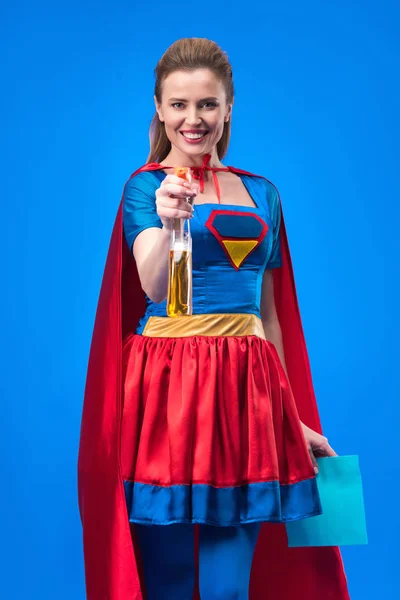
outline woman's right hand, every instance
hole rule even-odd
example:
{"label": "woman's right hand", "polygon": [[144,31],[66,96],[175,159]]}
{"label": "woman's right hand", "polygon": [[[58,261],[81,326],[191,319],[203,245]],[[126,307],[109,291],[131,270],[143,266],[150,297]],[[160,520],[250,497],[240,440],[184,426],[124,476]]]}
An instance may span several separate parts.
{"label": "woman's right hand", "polygon": [[156,192],[156,205],[157,213],[166,229],[171,230],[173,226],[174,219],[186,219],[193,217],[193,208],[186,198],[192,199],[197,195],[199,190],[197,184],[191,184],[176,176],[171,174],[166,176],[161,185]]}

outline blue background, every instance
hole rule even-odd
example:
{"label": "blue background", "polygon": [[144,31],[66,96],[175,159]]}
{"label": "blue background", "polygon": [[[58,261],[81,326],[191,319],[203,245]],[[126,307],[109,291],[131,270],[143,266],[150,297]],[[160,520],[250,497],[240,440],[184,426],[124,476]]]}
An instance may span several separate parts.
{"label": "blue background", "polygon": [[398,348],[397,287],[399,247],[398,231],[399,47],[399,9],[396,1],[289,1],[234,4],[230,2],[138,5],[125,1],[22,2],[1,5],[2,92],[0,96],[1,132],[1,194],[0,249],[2,258],[1,329],[2,375],[0,379],[2,430],[0,438],[2,481],[2,525],[1,596],[6,600],[83,600],[85,596],[80,530],[76,494],[76,459],[85,371],[99,287],[112,225],[124,181],[146,159],[148,127],[152,116],[153,69],[162,52],[178,37],[199,36],[215,39],[230,54],[236,81],[233,139],[227,163],[268,176],[279,186],[283,199],[314,378],[326,432],[339,453],[359,453],[364,476],[370,545],[343,550],[353,600],[396,597],[399,524],[397,515],[398,429],[399,410],[395,371]]}

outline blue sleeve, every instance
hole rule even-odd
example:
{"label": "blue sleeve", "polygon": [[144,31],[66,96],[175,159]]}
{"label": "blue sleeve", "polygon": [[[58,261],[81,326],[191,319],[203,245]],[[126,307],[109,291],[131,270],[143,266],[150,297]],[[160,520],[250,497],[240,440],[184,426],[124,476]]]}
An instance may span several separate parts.
{"label": "blue sleeve", "polygon": [[143,172],[136,175],[128,181],[124,189],[123,202],[123,222],[124,234],[130,250],[138,234],[144,230],[151,227],[157,227],[162,228],[162,223],[156,212],[156,202],[155,192],[159,186],[159,182],[156,176],[150,172]]}
{"label": "blue sleeve", "polygon": [[266,269],[278,268],[282,266],[280,234],[281,212],[281,206],[278,191],[272,184],[268,184],[267,198],[269,207],[270,217],[272,224],[272,233],[273,239],[271,253],[266,266]]}

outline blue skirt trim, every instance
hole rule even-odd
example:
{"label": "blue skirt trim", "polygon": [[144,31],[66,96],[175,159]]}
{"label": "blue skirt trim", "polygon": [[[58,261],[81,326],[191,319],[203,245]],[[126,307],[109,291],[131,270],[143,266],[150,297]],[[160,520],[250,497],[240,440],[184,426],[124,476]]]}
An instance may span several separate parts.
{"label": "blue skirt trim", "polygon": [[280,485],[278,481],[247,484],[240,486],[220,488],[202,484],[162,486],[126,481],[124,483],[129,520],[134,523],[167,525],[177,523],[196,523],[220,526],[237,526],[252,522],[270,522],[283,523],[302,519],[321,514],[322,510],[316,480],[312,478],[294,484]]}

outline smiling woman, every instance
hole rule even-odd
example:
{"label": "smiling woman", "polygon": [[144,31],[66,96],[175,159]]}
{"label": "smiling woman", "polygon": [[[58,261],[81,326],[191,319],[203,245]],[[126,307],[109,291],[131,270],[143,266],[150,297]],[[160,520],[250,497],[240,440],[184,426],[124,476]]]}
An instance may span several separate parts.
{"label": "smiling woman", "polygon": [[[152,148],[147,162],[164,160],[179,135],[179,127],[183,127],[185,131],[199,133],[199,128],[204,127],[204,133],[214,132],[213,145],[210,140],[196,148],[196,155],[211,153],[216,145],[217,156],[221,159],[225,156],[229,142],[231,127],[230,119],[234,97],[234,89],[231,65],[226,56],[213,41],[200,39],[196,41],[197,48],[193,51],[193,40],[183,39],[171,46],[158,63],[155,71],[156,81],[154,98],[157,110],[152,123],[151,130]],[[181,115],[174,120],[173,114],[180,111]],[[181,146],[184,152],[191,151],[187,146]],[[199,88],[203,93],[203,97],[199,97]],[[223,117],[221,132],[221,116]],[[207,112],[211,113],[207,118]]]}
{"label": "smiling woman", "polygon": [[[200,151],[204,155],[213,152],[222,137],[224,129],[224,124],[229,122],[231,114],[233,97],[228,99],[224,84],[219,77],[207,69],[199,69],[192,72],[182,71],[173,72],[164,81],[162,97],[155,99],[157,110],[158,123],[164,125],[164,129],[160,129],[160,135],[164,133],[170,144],[190,156],[192,152],[197,157]],[[199,97],[200,90],[205,96]],[[193,151],[191,145],[197,146]]]}
{"label": "smiling woman", "polygon": [[[321,509],[316,480],[316,456],[335,456],[321,430],[298,308],[289,252],[277,189],[266,179],[222,164],[229,142],[234,93],[232,70],[226,54],[212,40],[181,39],[168,49],[156,67],[155,113],[150,132],[151,147],[147,164],[134,173],[126,184],[114,230],[100,298],[88,372],[79,461],[79,492],[84,534],[88,600],[120,600],[159,599],[246,600],[283,599],[348,600],[347,588],[339,551],[332,547],[289,552],[283,523],[319,514]],[[193,315],[185,317],[166,317],[170,235],[181,218],[189,220],[193,241]],[[194,179],[189,183],[169,171],[178,167],[189,167]],[[139,578],[139,556],[144,577]]]}

